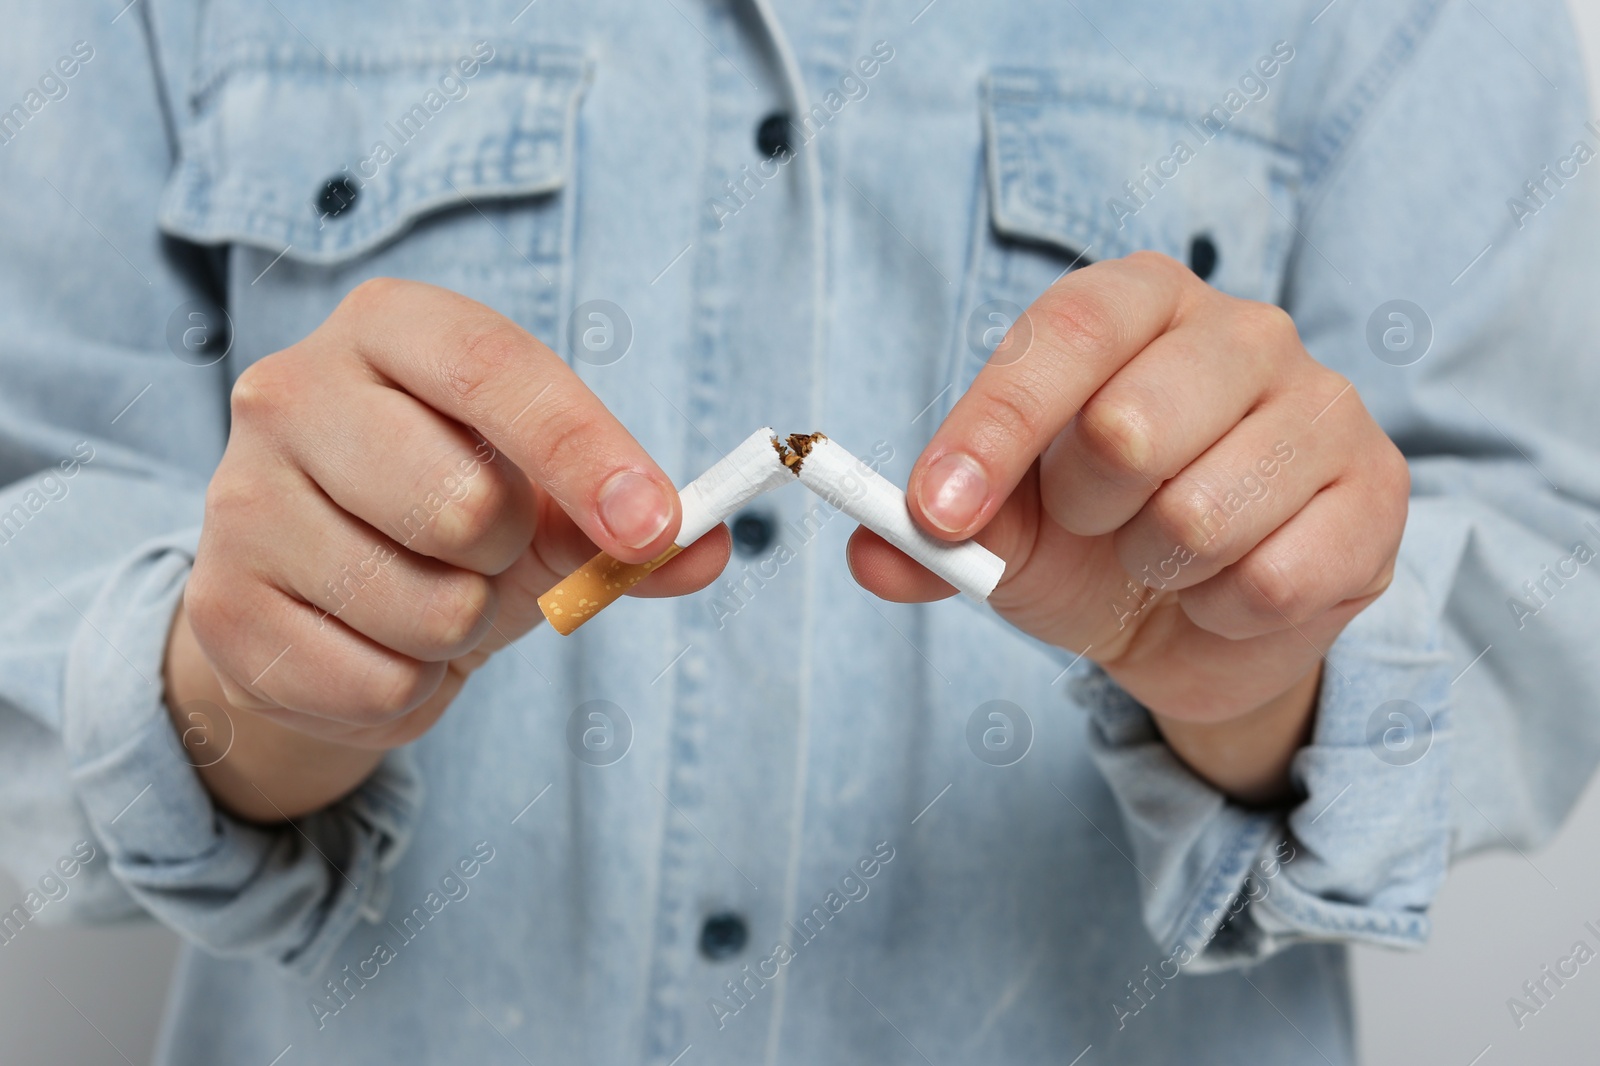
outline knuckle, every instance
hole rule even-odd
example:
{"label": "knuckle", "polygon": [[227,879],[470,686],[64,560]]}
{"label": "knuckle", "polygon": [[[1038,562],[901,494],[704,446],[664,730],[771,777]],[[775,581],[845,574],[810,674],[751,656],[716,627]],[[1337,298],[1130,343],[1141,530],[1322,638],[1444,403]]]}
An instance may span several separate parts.
{"label": "knuckle", "polygon": [[1044,394],[1023,382],[1013,380],[991,389],[984,394],[979,422],[996,440],[983,442],[992,445],[996,451],[1004,450],[1018,440],[1041,441],[1048,435],[1049,411]]}
{"label": "knuckle", "polygon": [[1151,515],[1157,532],[1164,542],[1185,547],[1192,556],[1198,568],[1209,571],[1227,550],[1228,515],[1221,507],[1196,486],[1170,487],[1161,491],[1151,503]]}
{"label": "knuckle", "polygon": [[262,358],[245,369],[236,380],[230,392],[230,411],[234,422],[257,421],[274,417],[288,398],[293,382],[288,362],[280,353]]}
{"label": "knuckle", "polygon": [[274,468],[275,457],[241,452],[229,446],[205,490],[202,543],[211,554],[225,563],[248,561],[261,538],[280,534],[300,503],[298,486],[285,483],[281,468]]}
{"label": "knuckle", "polygon": [[435,582],[423,614],[424,642],[431,646],[448,651],[465,648],[486,627],[494,605],[493,583],[481,575],[464,571]]}
{"label": "knuckle", "polygon": [[197,640],[205,644],[224,634],[236,631],[233,627],[237,619],[239,599],[221,586],[214,568],[198,558],[187,581],[183,596],[184,608],[188,623]]}
{"label": "knuckle", "polygon": [[603,438],[605,429],[598,415],[574,406],[553,413],[541,424],[541,441],[538,444],[538,459],[541,469],[548,472],[585,469],[592,465],[597,442]]}
{"label": "knuckle", "polygon": [[1073,291],[1049,295],[1036,302],[1030,314],[1036,313],[1039,318],[1039,332],[1074,351],[1100,351],[1115,347],[1122,334],[1122,326],[1118,315],[1109,300],[1097,293],[1082,291]]}
{"label": "knuckle", "polygon": [[258,488],[253,492],[248,478],[235,476],[226,453],[223,460],[207,487],[204,506],[205,522],[215,532],[221,533],[234,516],[249,515],[262,496]]}
{"label": "knuckle", "polygon": [[1382,595],[1390,586],[1394,579],[1396,567],[1395,561],[1391,556],[1380,569],[1378,573],[1363,592],[1375,598]]}
{"label": "knuckle", "polygon": [[1193,272],[1182,262],[1164,253],[1150,249],[1141,249],[1127,255],[1127,263],[1146,269],[1163,271],[1178,277],[1193,278]]}
{"label": "knuckle", "polygon": [[388,655],[363,677],[357,687],[358,696],[349,705],[348,716],[356,725],[369,726],[386,724],[404,716],[420,704],[438,684],[427,664],[393,655]]}
{"label": "knuckle", "polygon": [[1265,552],[1257,552],[1239,564],[1239,577],[1244,583],[1246,610],[1253,620],[1265,626],[1276,628],[1284,623],[1299,624],[1308,620],[1314,591],[1302,576],[1296,574],[1280,560]]}
{"label": "knuckle", "polygon": [[1411,472],[1408,460],[1398,447],[1386,437],[1385,459],[1380,466],[1381,476],[1394,502],[1403,510],[1409,500],[1411,487]]}
{"label": "knuckle", "polygon": [[1363,404],[1359,402],[1359,395],[1354,393],[1352,380],[1333,369],[1317,364],[1318,376],[1322,379],[1318,385],[1319,392],[1331,396],[1340,396],[1347,389],[1351,389],[1356,403],[1350,405],[1352,412],[1360,411],[1364,417],[1366,413]]}
{"label": "knuckle", "polygon": [[1252,351],[1275,350],[1291,345],[1299,346],[1298,329],[1289,313],[1276,305],[1259,301],[1241,301],[1235,324],[1235,333],[1244,343],[1245,348]]}
{"label": "knuckle", "polygon": [[195,640],[212,662],[220,677],[238,671],[243,663],[253,658],[259,649],[258,640],[263,642],[274,638],[258,636],[262,619],[271,605],[260,587],[245,585],[232,575],[232,568],[209,565],[199,565],[197,561],[184,590],[183,604],[188,626]]}
{"label": "knuckle", "polygon": [[453,399],[469,410],[475,408],[485,393],[527,361],[526,336],[520,328],[506,320],[495,318],[470,330],[464,337],[454,354],[444,359],[439,370],[441,382]]}
{"label": "knuckle", "polygon": [[339,311],[358,315],[371,312],[377,312],[392,306],[401,296],[409,283],[399,279],[388,277],[375,277],[363,281],[346,294],[339,307]]}
{"label": "knuckle", "polygon": [[458,490],[447,495],[445,504],[434,519],[432,541],[445,550],[470,551],[491,537],[504,513],[510,494],[504,483],[489,470],[479,470],[473,477],[457,482]]}
{"label": "knuckle", "polygon": [[1154,468],[1155,448],[1154,434],[1142,405],[1114,401],[1093,399],[1080,413],[1079,441],[1087,460],[1093,469],[1117,482],[1151,483],[1159,480],[1159,472]]}

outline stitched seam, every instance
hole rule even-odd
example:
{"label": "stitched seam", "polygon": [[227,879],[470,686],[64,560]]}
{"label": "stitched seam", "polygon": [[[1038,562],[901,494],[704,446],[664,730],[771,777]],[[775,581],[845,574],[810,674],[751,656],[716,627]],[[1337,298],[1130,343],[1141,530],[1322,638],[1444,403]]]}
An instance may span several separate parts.
{"label": "stitched seam", "polygon": [[[1048,105],[1078,111],[1098,108],[1175,121],[1194,120],[1207,114],[1216,101],[1202,93],[1175,88],[1162,88],[1153,92],[1135,85],[1112,87],[1095,83],[1069,83],[1060,73],[1044,68],[1024,70],[997,69],[990,74],[989,108]],[[1228,138],[1253,141],[1293,155],[1293,147],[1281,140],[1253,114],[1247,118],[1235,114],[1214,139]]]}
{"label": "stitched seam", "polygon": [[[1215,930],[1205,931],[1211,912],[1224,905],[1243,889],[1243,878],[1250,867],[1239,868],[1238,859],[1241,853],[1255,854],[1263,845],[1257,837],[1269,835],[1274,823],[1268,816],[1243,815],[1244,824],[1235,834],[1231,843],[1213,862],[1210,869],[1198,888],[1190,896],[1186,906],[1180,910],[1176,927],[1168,937],[1175,943],[1183,943],[1186,930],[1204,938],[1203,942],[1195,943],[1196,955],[1202,954],[1215,935]],[[1203,917],[1199,923],[1195,921],[1197,916]],[[1230,812],[1230,808],[1224,807],[1224,812]]]}
{"label": "stitched seam", "polygon": [[1311,136],[1303,148],[1305,187],[1303,192],[1307,197],[1333,168],[1376,103],[1384,98],[1398,79],[1402,70],[1417,52],[1420,44],[1437,24],[1437,16],[1449,0],[1419,0],[1409,15],[1393,33],[1367,67],[1363,75],[1341,103]]}
{"label": "stitched seam", "polygon": [[[237,72],[313,71],[327,79],[342,81],[344,75],[436,73],[437,67],[450,65],[479,40],[495,40],[494,33],[466,34],[453,44],[420,44],[374,51],[335,50],[325,55],[291,43],[231,42],[218,48],[216,56],[200,67],[190,97],[191,106],[198,110],[212,93]],[[564,46],[513,43],[496,45],[492,66],[492,73],[532,71],[550,76],[582,77],[586,62],[581,52]]]}

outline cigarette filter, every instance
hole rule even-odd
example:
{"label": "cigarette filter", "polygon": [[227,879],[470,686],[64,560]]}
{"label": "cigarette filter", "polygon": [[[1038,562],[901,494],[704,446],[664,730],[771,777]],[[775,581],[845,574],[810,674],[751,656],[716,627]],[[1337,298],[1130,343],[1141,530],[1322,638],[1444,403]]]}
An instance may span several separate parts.
{"label": "cigarette filter", "polygon": [[774,445],[774,433],[770,427],[762,427],[679,492],[683,515],[676,541],[657,557],[643,563],[627,564],[601,552],[549,590],[537,602],[553,630],[568,636],[587,620],[627,592],[642,579],[761,494],[795,479]]}
{"label": "cigarette filter", "polygon": [[973,540],[951,543],[933,538],[914,523],[903,491],[841,446],[821,434],[790,437],[790,446],[801,456],[795,465],[801,482],[847,515],[875,532],[973,600],[983,603],[1004,574],[1005,562]]}

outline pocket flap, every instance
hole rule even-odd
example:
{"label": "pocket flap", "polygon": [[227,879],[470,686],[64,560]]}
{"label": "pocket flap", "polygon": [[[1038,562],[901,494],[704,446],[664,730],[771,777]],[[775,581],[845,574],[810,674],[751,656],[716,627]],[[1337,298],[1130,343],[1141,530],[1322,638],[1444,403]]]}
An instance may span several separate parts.
{"label": "pocket flap", "polygon": [[200,72],[190,102],[190,120],[182,133],[179,160],[163,196],[158,222],[167,233],[201,243],[240,242],[309,263],[329,264],[360,255],[397,236],[430,211],[483,198],[541,194],[563,186],[571,169],[577,105],[589,74],[588,60],[575,51],[555,47],[466,41],[428,43],[384,52],[322,52],[300,43],[241,44],[230,47]]}
{"label": "pocket flap", "polygon": [[1005,236],[1050,244],[1097,261],[1151,248],[1188,263],[1197,238],[1206,238],[1215,254],[1208,280],[1219,289],[1244,298],[1275,302],[1280,298],[1284,267],[1293,234],[1299,159],[1272,140],[1267,100],[1248,101],[1236,113],[1201,94],[1152,86],[1139,79],[1090,78],[1053,70],[1007,70],[992,71],[985,84],[985,130],[992,225]]}

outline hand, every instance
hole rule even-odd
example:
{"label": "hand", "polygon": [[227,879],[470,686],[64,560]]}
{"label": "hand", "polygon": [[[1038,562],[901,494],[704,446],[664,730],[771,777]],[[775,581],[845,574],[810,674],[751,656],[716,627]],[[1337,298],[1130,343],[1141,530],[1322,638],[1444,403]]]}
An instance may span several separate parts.
{"label": "hand", "polygon": [[[387,749],[410,742],[434,724],[478,665],[543,619],[535,599],[599,548],[628,563],[653,559],[673,541],[682,513],[670,480],[558,356],[510,321],[461,296],[422,284],[379,279],[357,287],[312,335],[244,370],[233,389],[231,437],[208,491],[198,554],[170,635],[165,669],[169,710],[183,733],[182,707],[196,698],[224,704],[236,732],[229,755],[201,772],[216,798],[239,815],[271,822],[317,809],[358,785]],[[726,530],[704,537],[634,589],[638,595],[680,595],[708,584],[728,561]]]}
{"label": "hand", "polygon": [[[1145,251],[1071,272],[1038,299],[1011,331],[924,450],[909,479],[909,504],[920,525],[943,539],[978,538],[1009,563],[989,601],[1003,618],[1039,639],[1092,658],[1154,714],[1169,743],[1204,776],[1243,799],[1272,799],[1286,787],[1288,761],[1309,730],[1323,650],[1390,582],[1407,510],[1409,475],[1404,458],[1365,409],[1349,382],[1308,355],[1288,314],[1275,307],[1225,296],[1169,257]],[[863,586],[890,600],[919,601],[950,595],[950,587],[864,529],[851,540],[851,566]]]}

